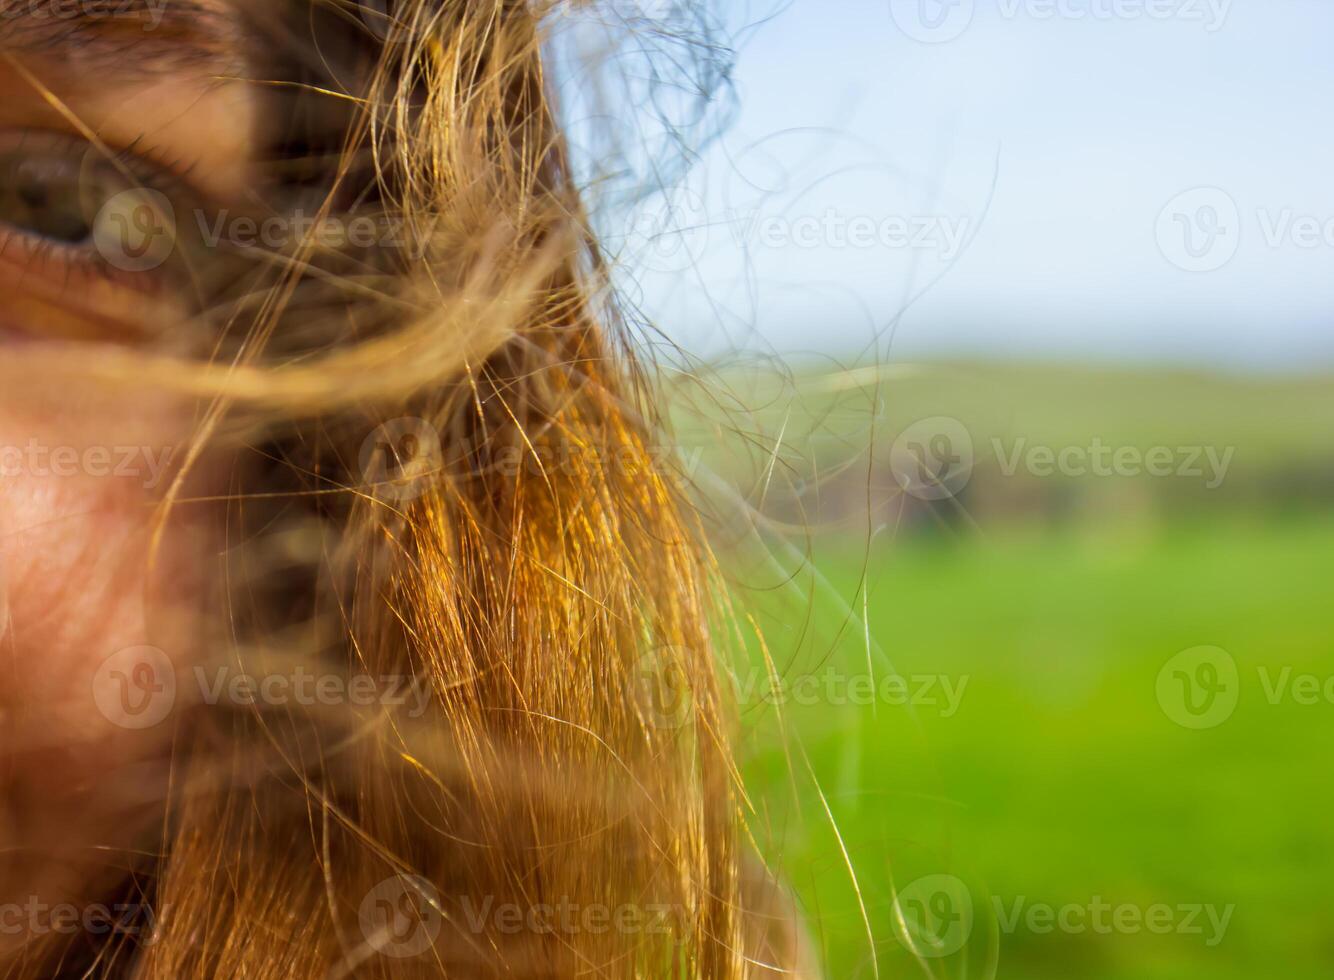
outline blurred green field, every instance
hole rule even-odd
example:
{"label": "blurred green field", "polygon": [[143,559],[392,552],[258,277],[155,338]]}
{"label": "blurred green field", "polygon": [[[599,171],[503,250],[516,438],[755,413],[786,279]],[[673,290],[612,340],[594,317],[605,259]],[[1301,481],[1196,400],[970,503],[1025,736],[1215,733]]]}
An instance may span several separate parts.
{"label": "blurred green field", "polygon": [[[789,580],[751,559],[731,559],[738,591],[756,613],[789,695],[778,699],[756,688],[756,670],[736,669],[757,837],[797,890],[834,980],[879,976],[1000,977],[1022,980],[1238,980],[1274,976],[1297,980],[1334,976],[1334,913],[1326,896],[1334,859],[1334,604],[1334,520],[1304,488],[1295,502],[1258,498],[1235,487],[1270,487],[1269,472],[1311,471],[1330,443],[1292,440],[1325,431],[1334,413],[1296,412],[1286,396],[1265,410],[1258,395],[1243,412],[1227,383],[1201,384],[1172,422],[1149,418],[1143,398],[1086,396],[1078,410],[1045,423],[1075,440],[1095,431],[1143,443],[1145,427],[1180,427],[1184,416],[1241,445],[1233,489],[1196,510],[1156,509],[1157,487],[1145,491],[1150,504],[1126,511],[1113,502],[1137,487],[1116,485],[1055,522],[993,516],[928,534],[893,523],[855,534],[855,518],[791,541],[810,558]],[[1202,731],[1181,726],[1159,696],[1158,676],[1173,655],[1204,644],[1225,649],[1238,665],[1238,705],[1226,721]],[[920,878],[956,875],[975,920],[964,934],[949,903],[925,919],[929,933],[966,941],[958,951],[915,961],[896,923],[893,895],[900,888],[908,927],[921,923]],[[896,697],[854,698],[822,681],[797,698],[795,679],[868,676],[937,682],[907,706]],[[933,404],[909,403],[908,416],[946,410],[966,418],[976,385],[931,389]],[[1119,926],[1106,911],[1095,929],[1092,905],[1129,906]],[[1068,918],[1048,928],[1040,910],[1048,905]],[[1033,403],[1045,397],[1036,383],[1013,397]],[[1210,399],[1227,417],[1206,423]],[[1005,398],[995,398],[989,417],[1005,416]],[[1329,386],[1311,381],[1309,389],[1327,400]]]}

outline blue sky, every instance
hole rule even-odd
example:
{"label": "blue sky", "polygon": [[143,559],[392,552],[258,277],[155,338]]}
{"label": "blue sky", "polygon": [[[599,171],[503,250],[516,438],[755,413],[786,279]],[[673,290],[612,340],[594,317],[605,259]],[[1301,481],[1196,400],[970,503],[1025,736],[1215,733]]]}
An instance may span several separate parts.
{"label": "blue sky", "polygon": [[734,75],[742,109],[734,126],[706,154],[669,204],[650,200],[637,218],[638,246],[626,240],[625,264],[646,309],[671,336],[696,353],[736,347],[847,354],[869,348],[896,359],[945,354],[1111,358],[1266,368],[1304,367],[1334,361],[1334,7],[1321,0],[794,0],[746,35]]}

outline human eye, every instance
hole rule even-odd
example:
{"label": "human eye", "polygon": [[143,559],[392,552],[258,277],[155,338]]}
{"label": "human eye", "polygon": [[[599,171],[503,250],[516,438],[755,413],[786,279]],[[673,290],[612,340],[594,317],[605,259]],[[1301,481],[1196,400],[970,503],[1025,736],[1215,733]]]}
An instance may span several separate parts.
{"label": "human eye", "polygon": [[35,131],[0,132],[0,282],[6,297],[0,312],[0,325],[25,335],[99,339],[115,339],[152,330],[168,299],[176,247],[176,231],[173,199],[179,200],[183,180],[131,148],[116,153],[65,134]]}

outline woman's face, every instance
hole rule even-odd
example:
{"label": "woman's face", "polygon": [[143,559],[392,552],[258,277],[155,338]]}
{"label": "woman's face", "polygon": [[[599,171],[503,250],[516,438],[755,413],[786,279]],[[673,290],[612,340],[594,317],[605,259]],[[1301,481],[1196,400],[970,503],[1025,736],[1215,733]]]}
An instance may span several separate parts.
{"label": "woman's face", "polygon": [[[0,700],[0,952],[43,938],[54,906],[92,904],[131,867],[135,851],[151,851],[164,793],[175,719],[189,692],[181,689],[163,713],[167,675],[190,676],[186,666],[199,650],[208,543],[200,504],[173,507],[157,548],[153,548],[156,507],[182,468],[197,409],[181,400],[129,387],[55,386],[35,377],[0,391],[0,649],[5,671]],[[139,346],[164,342],[187,308],[166,273],[173,230],[242,203],[252,184],[257,90],[243,81],[245,44],[234,7],[214,0],[149,0],[108,3],[37,1],[7,6],[0,27],[0,359],[65,344]],[[173,208],[145,208],[130,186],[156,187]]]}

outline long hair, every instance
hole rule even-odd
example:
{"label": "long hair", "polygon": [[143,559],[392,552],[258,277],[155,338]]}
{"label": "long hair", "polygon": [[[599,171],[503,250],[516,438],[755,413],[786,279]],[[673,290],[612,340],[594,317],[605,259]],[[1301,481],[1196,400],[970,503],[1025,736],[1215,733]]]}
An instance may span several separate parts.
{"label": "long hair", "polygon": [[[543,9],[517,0],[405,0],[387,7],[323,5],[253,15],[277,59],[262,94],[282,125],[266,146],[274,180],[256,211],[313,214],[313,227],[276,250],[182,253],[209,356],[197,360],[128,351],[60,368],[162,386],[203,400],[189,459],[161,506],[162,534],[174,509],[214,507],[220,563],[201,677],[218,668],[254,676],[335,678],[342,696],[299,703],[195,704],[177,714],[166,819],[122,887],[156,910],[152,933],[112,934],[81,962],[65,950],[66,969],[139,978],[488,977],[734,978],[795,973],[798,944],[777,889],[747,854],[744,795],[729,743],[733,721],[719,678],[720,657],[733,641],[722,584],[672,458],[650,377],[622,328],[605,261],[577,194],[543,62]],[[318,232],[364,216],[376,230],[373,242],[332,244]],[[50,976],[52,959],[32,956],[23,976]],[[226,486],[200,493],[199,473],[220,474]]]}

